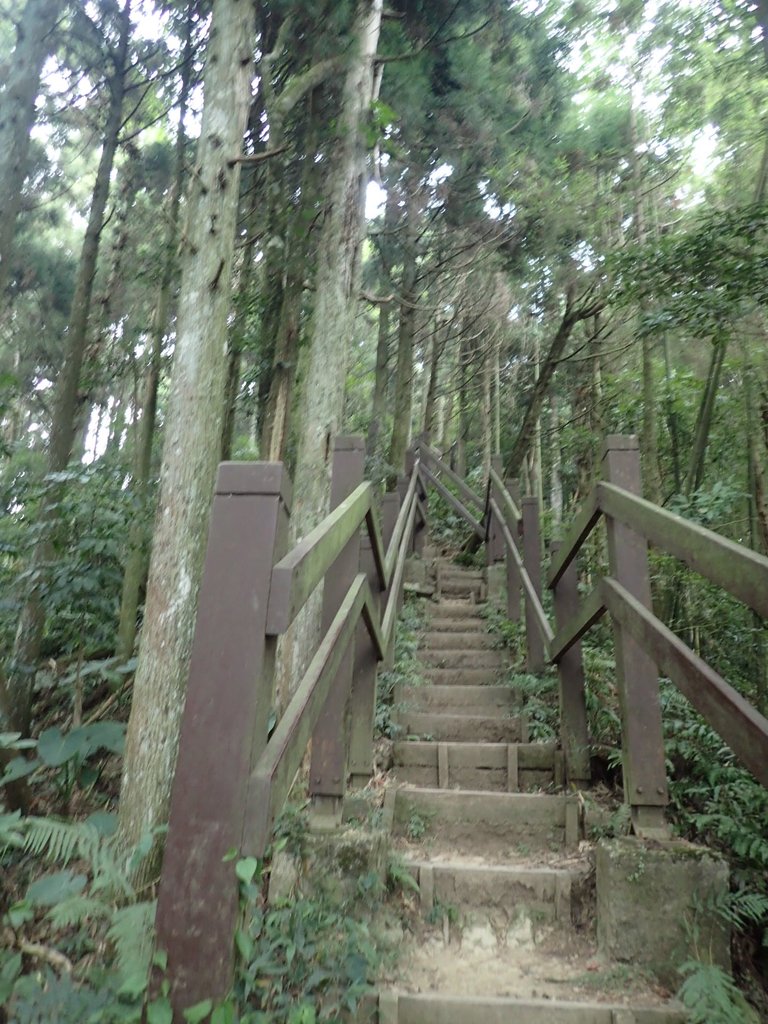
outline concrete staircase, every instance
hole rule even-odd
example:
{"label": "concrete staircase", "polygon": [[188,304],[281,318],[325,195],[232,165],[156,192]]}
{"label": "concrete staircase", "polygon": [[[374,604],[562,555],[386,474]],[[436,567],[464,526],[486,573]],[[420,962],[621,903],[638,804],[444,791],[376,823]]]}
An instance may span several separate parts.
{"label": "concrete staircase", "polygon": [[385,980],[379,993],[379,1024],[641,1024],[666,1024],[685,1020],[685,1014],[649,978],[627,965],[605,962],[597,955],[593,927],[595,918],[594,877],[587,844],[582,841],[579,797],[563,793],[561,756],[555,743],[530,743],[525,714],[501,650],[495,647],[480,609],[486,588],[482,576],[441,561],[437,567],[437,601],[428,602],[428,628],[419,652],[420,678],[396,694],[402,737],[394,746],[394,773],[398,783],[387,796],[396,850],[419,885],[421,918],[404,942],[397,975]]}

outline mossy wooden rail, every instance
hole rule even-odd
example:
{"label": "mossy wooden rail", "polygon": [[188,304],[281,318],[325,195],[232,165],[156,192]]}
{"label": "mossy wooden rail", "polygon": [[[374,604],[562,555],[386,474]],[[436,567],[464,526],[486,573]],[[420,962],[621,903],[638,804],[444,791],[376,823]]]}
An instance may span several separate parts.
{"label": "mossy wooden rail", "polygon": [[[174,1019],[181,1021],[183,1010],[205,998],[224,997],[231,983],[238,916],[238,885],[230,855],[264,857],[276,815],[281,811],[312,738],[309,791],[318,812],[338,817],[348,772],[360,785],[372,775],[376,664],[390,655],[403,587],[405,564],[425,517],[418,459],[401,492],[384,498],[389,517],[382,530],[371,484],[363,480],[364,449],[360,437],[336,438],[331,479],[331,512],[316,528],[285,554],[291,498],[290,484],[282,464],[222,463],[215,494],[194,639],[157,912],[157,945],[167,953]],[[270,736],[268,725],[274,698],[275,640],[288,629],[322,582],[322,639]]]}
{"label": "mossy wooden rail", "polygon": [[[291,487],[282,464],[222,463],[215,494],[193,647],[157,910],[157,942],[167,954],[175,1021],[183,1021],[182,1010],[203,999],[225,996],[231,983],[239,911],[237,879],[228,855],[263,857],[273,826],[311,741],[309,790],[316,814],[338,821],[346,785],[362,785],[371,777],[377,664],[390,660],[408,555],[418,549],[427,519],[427,489],[432,486],[485,545],[488,564],[505,563],[509,619],[518,621],[524,608],[529,671],[556,664],[560,681],[560,729],[567,782],[584,787],[590,780],[589,741],[580,639],[608,611],[615,634],[617,682],[621,717],[625,795],[637,834],[664,835],[667,792],[658,674],[667,674],[757,779],[768,787],[768,721],[653,614],[647,544],[670,553],[765,617],[768,613],[768,559],[642,499],[637,439],[618,435],[606,439],[602,477],[543,567],[538,498],[520,497],[517,483],[502,478],[499,462],[492,465],[483,501],[424,438],[408,454],[409,471],[381,503],[381,522],[372,486],[363,480],[364,450],[359,437],[335,439],[329,516],[287,553]],[[321,640],[270,736],[276,644],[322,582]],[[608,568],[585,599],[579,594],[578,556],[599,521],[607,524]],[[545,584],[552,592],[554,624],[550,622],[542,595]]]}
{"label": "mossy wooden rail", "polygon": [[[768,617],[768,558],[647,501],[640,496],[640,462],[637,438],[614,434],[606,439],[602,460],[603,476],[574,517],[564,540],[552,544],[545,580],[554,597],[555,629],[551,625],[542,600],[541,559],[537,498],[525,498],[519,503],[512,497],[513,484],[502,479],[497,466],[491,468],[483,517],[490,560],[507,561],[508,616],[519,619],[521,593],[524,600],[529,670],[537,671],[547,663],[559,667],[561,739],[568,781],[581,785],[589,780],[589,742],[580,640],[607,611],[614,628],[623,746],[624,789],[637,833],[662,834],[668,800],[658,679],[660,673],[670,679],[759,781],[768,788],[768,720],[686,645],[653,613],[647,553],[648,544],[674,556],[764,617]],[[580,598],[576,561],[592,531],[604,519],[608,538],[608,569],[586,597]],[[428,452],[435,474],[443,469],[434,450]],[[503,545],[493,544],[494,534],[503,538]]]}

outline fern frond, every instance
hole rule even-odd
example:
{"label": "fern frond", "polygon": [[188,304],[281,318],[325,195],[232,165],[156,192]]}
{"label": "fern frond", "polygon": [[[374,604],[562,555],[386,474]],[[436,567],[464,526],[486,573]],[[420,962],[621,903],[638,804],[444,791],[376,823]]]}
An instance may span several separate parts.
{"label": "fern frond", "polygon": [[154,938],[154,925],[156,901],[138,903],[118,909],[114,912],[107,936],[115,949],[117,965],[123,977],[135,975],[149,970]]}
{"label": "fern frond", "polygon": [[78,926],[89,920],[104,919],[112,915],[113,909],[110,905],[102,900],[89,896],[76,896],[59,903],[50,910],[47,916],[56,929]]}
{"label": "fern frond", "polygon": [[68,822],[50,817],[28,819],[27,832],[25,839],[25,849],[33,855],[43,857],[66,866],[69,861],[76,857],[80,857],[91,863],[102,839],[94,827],[86,823]]}

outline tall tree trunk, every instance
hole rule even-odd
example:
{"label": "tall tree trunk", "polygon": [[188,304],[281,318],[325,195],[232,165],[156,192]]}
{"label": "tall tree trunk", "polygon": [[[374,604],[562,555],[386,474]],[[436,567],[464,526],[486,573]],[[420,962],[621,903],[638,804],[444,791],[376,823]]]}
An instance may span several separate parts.
{"label": "tall tree trunk", "polygon": [[21,191],[27,172],[31,128],[35,120],[35,103],[39,92],[42,69],[47,56],[52,52],[55,44],[54,31],[62,6],[60,0],[28,0],[17,26],[17,41],[9,63],[9,70],[0,98],[0,297],[4,293],[8,280],[15,225],[20,203]]}
{"label": "tall tree trunk", "polygon": [[388,483],[389,490],[394,487],[397,477],[404,472],[406,450],[410,437],[413,403],[414,341],[416,330],[416,317],[418,297],[416,289],[417,273],[417,243],[419,234],[420,214],[417,173],[411,170],[406,180],[406,220],[403,247],[403,272],[401,286],[402,302],[400,312],[392,430],[388,458],[390,475]]}
{"label": "tall tree trunk", "polygon": [[[130,14],[131,0],[127,0],[120,15],[120,34],[114,58],[114,71],[109,83],[109,102],[101,154],[78,268],[78,272],[67,331],[67,354],[57,380],[48,450],[48,472],[58,473],[66,469],[71,455],[76,431],[80,381],[88,334],[88,325],[101,235],[110,188],[110,181],[121,128],[131,26]],[[23,605],[16,633],[9,683],[14,728],[27,734],[31,723],[31,698],[34,669],[39,657],[45,619],[39,588],[35,588]],[[40,512],[40,519],[43,525],[42,536],[32,556],[32,571],[41,575],[52,555],[52,532],[54,528],[58,493],[49,489],[47,498]]]}
{"label": "tall tree trunk", "polygon": [[560,441],[560,424],[559,405],[557,397],[553,392],[550,400],[551,422],[551,458],[550,491],[551,526],[553,538],[558,536],[562,525],[563,511],[562,452]]}
{"label": "tall tree trunk", "polygon": [[[643,400],[642,427],[640,440],[645,496],[654,503],[661,503],[661,482],[658,455],[658,432],[656,394],[653,359],[653,344],[648,334],[644,333],[641,341],[642,389]],[[647,241],[646,221],[644,209],[642,171],[639,158],[640,134],[635,106],[633,101],[630,106],[630,129],[631,147],[630,151],[632,175],[634,211],[637,241],[642,245]],[[642,314],[648,313],[648,303],[643,299],[640,304]]]}
{"label": "tall tree trunk", "polygon": [[177,336],[165,426],[160,492],[147,587],[146,608],[126,741],[120,807],[120,829],[123,842],[130,844],[167,819],[209,514],[220,450],[227,362],[226,344],[241,164],[233,159],[241,153],[249,107],[255,30],[253,5],[247,0],[219,0],[214,4],[204,80],[204,102],[196,168],[190,182],[177,322]]}
{"label": "tall tree trunk", "polygon": [[176,254],[178,242],[181,201],[185,171],[185,154],[187,139],[184,126],[193,74],[193,33],[197,0],[191,0],[187,13],[178,110],[178,128],[175,146],[173,182],[169,199],[164,263],[153,316],[149,355],[137,435],[133,485],[138,513],[132,520],[129,531],[120,602],[116,657],[127,660],[133,651],[136,633],[140,589],[146,573],[148,540],[145,519],[151,473],[153,444],[156,424],[158,391],[162,364],[162,345],[168,326],[173,285],[178,269]]}
{"label": "tall tree trunk", "polygon": [[710,365],[698,412],[695,435],[689,466],[684,484],[684,493],[690,495],[702,485],[706,455],[717,393],[723,364],[727,348],[727,340],[723,339],[713,343]]}
{"label": "tall tree trunk", "polygon": [[492,448],[492,415],[491,392],[491,358],[487,347],[481,340],[478,347],[479,349],[478,356],[481,361],[481,382],[482,386],[481,405],[482,464],[483,480],[488,480],[490,475]]}
{"label": "tall tree trunk", "polygon": [[458,357],[456,394],[455,399],[458,405],[458,417],[454,465],[455,470],[460,476],[465,477],[467,469],[466,446],[469,430],[469,417],[468,372],[471,361],[471,342],[468,330],[464,329],[461,334],[461,338]]}
{"label": "tall tree trunk", "polygon": [[381,303],[379,307],[379,313],[376,356],[371,414],[367,437],[367,454],[369,458],[376,458],[385,415],[389,378],[389,356],[391,311],[389,303]]}
{"label": "tall tree trunk", "polygon": [[522,425],[513,446],[505,467],[506,476],[515,478],[520,471],[533,442],[537,421],[551,381],[575,325],[579,321],[596,315],[601,309],[599,302],[575,307],[573,292],[569,289],[566,299],[566,307],[560,324],[542,364],[523,417]]}
{"label": "tall tree trunk", "polygon": [[[318,244],[315,300],[310,329],[306,376],[303,381],[291,527],[293,540],[302,539],[328,513],[330,496],[330,473],[334,440],[342,425],[347,358],[353,331],[359,290],[364,223],[367,148],[365,126],[374,88],[374,65],[382,19],[382,0],[357,0],[338,119],[337,135],[327,179],[329,192]],[[321,590],[320,586],[295,622],[279,651],[278,701],[284,699],[286,687],[293,691],[316,647],[320,628]]]}
{"label": "tall tree trunk", "polygon": [[501,333],[499,332],[495,339],[493,349],[493,422],[494,444],[494,455],[501,455],[501,376],[500,367]]}

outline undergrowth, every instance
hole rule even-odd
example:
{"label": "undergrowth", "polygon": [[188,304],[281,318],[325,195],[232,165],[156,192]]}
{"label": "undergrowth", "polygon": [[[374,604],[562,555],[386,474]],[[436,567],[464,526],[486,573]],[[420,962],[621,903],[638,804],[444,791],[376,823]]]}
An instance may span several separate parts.
{"label": "undergrowth", "polygon": [[398,686],[411,686],[420,684],[420,664],[416,657],[421,635],[425,626],[425,614],[423,600],[406,594],[402,610],[396,626],[394,663],[391,670],[378,672],[374,731],[377,738],[395,739],[399,733],[399,727],[395,720],[398,709],[395,699],[395,691]]}

